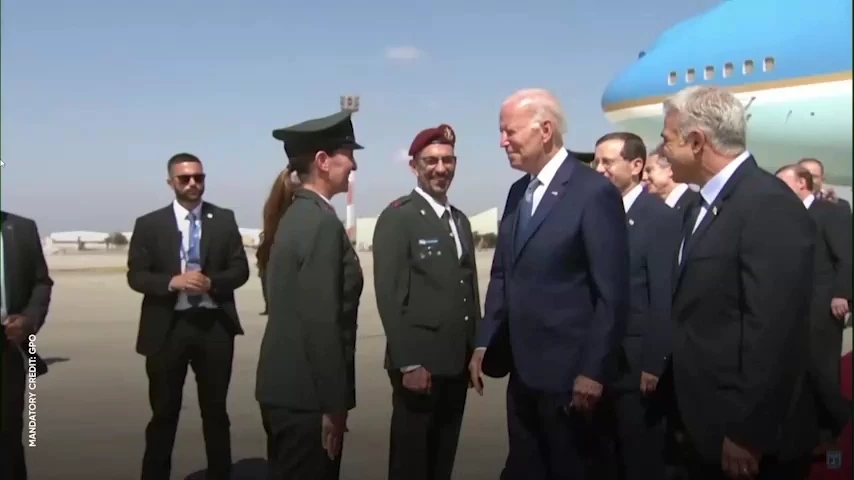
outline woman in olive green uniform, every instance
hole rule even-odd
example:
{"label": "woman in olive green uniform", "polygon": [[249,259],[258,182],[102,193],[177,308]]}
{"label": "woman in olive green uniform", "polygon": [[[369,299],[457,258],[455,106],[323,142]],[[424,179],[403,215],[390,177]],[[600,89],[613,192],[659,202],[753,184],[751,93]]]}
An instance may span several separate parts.
{"label": "woman in olive green uniform", "polygon": [[[362,147],[355,141],[350,113],[341,113],[274,131],[272,136],[282,141],[289,159],[286,198],[290,199],[276,230],[266,268],[269,317],[262,342],[256,380],[256,398],[260,405],[267,438],[269,479],[308,480],[335,480],[339,478],[340,461],[348,411],[355,407],[355,349],[358,305],[363,286],[363,276],[356,252],[330,202],[332,196],[347,191],[349,174],[357,168],[352,153]],[[292,177],[298,177],[298,186]]]}

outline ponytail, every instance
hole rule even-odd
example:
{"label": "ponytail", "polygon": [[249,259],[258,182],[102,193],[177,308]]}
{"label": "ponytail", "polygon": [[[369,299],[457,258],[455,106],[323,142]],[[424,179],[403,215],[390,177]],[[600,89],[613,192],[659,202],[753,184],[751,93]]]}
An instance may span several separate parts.
{"label": "ponytail", "polygon": [[256,253],[257,265],[260,270],[266,269],[275,235],[279,222],[293,202],[294,193],[297,187],[291,178],[292,168],[290,165],[278,175],[272,187],[263,209],[263,223],[262,238]]}

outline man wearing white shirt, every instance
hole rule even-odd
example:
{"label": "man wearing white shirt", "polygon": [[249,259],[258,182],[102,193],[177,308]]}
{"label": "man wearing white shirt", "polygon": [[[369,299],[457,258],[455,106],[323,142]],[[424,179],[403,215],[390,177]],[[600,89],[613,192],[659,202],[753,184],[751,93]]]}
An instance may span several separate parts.
{"label": "man wearing white shirt", "polygon": [[200,160],[192,154],[182,153],[174,156],[167,162],[168,184],[175,193],[175,200],[169,205],[137,218],[129,246],[127,279],[130,287],[143,295],[136,351],[146,357],[145,366],[149,382],[149,395],[152,417],[146,429],[146,445],[142,468],[141,480],[162,480],[170,477],[172,451],[182,403],[182,394],[188,367],[192,367],[196,378],[208,464],[206,479],[219,480],[230,479],[231,463],[230,426],[226,403],[232,368],[234,337],[243,333],[235,305],[234,292],[248,280],[249,270],[244,248],[233,212],[202,200],[206,177]]}
{"label": "man wearing white shirt", "polygon": [[451,480],[469,382],[466,368],[474,346],[474,335],[481,316],[473,236],[468,218],[448,202],[448,191],[453,180],[457,161],[454,151],[456,137],[452,128],[445,124],[419,132],[409,150],[411,169],[417,185],[413,192],[392,202],[379,216],[373,238],[375,292],[379,312],[387,338],[385,365],[392,385],[392,411],[388,480]]}
{"label": "man wearing white shirt", "polygon": [[675,181],[699,184],[702,202],[694,206],[685,218],[672,307],[674,322],[672,357],[658,387],[670,406],[674,427],[680,431],[680,456],[688,478],[748,478],[777,480],[804,479],[808,470],[810,452],[819,439],[812,385],[805,381],[810,364],[810,317],[816,229],[804,206],[781,181],[759,167],[746,148],[746,122],[744,106],[732,93],[717,87],[687,87],[665,102],[662,154],[670,160]]}
{"label": "man wearing white shirt", "polygon": [[619,376],[611,385],[615,429],[613,433],[618,455],[621,478],[628,480],[641,480],[666,477],[664,458],[665,432],[662,417],[649,414],[649,399],[653,396],[669,355],[673,320],[671,312],[673,262],[680,236],[680,215],[654,194],[645,192],[640,182],[646,156],[646,148],[641,138],[629,132],[614,132],[601,137],[596,143],[595,167],[621,192],[627,217],[630,253],[630,312],[628,324],[621,345],[625,362],[620,362]]}

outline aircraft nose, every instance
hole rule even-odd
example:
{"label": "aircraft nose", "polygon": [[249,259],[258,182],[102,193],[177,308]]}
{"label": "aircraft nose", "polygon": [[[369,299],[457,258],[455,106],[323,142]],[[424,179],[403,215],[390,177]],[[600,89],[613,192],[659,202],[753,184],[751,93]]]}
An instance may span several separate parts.
{"label": "aircraft nose", "polygon": [[619,109],[621,105],[625,105],[629,102],[642,98],[645,82],[642,73],[642,69],[643,59],[637,61],[622,71],[615,77],[611,81],[606,87],[601,100],[602,107],[606,112],[615,109]]}

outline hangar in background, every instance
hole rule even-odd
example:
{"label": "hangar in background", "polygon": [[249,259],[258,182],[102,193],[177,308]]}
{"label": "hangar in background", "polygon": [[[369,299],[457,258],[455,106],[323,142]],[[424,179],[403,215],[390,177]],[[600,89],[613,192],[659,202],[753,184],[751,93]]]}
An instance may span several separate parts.
{"label": "hangar in background", "polygon": [[[492,208],[483,212],[470,216],[469,219],[472,226],[472,231],[482,235],[490,233],[497,234],[500,217],[498,208]],[[377,221],[376,217],[356,218],[356,240],[355,238],[356,249],[360,251],[366,251],[370,249],[372,245],[373,235]]]}

